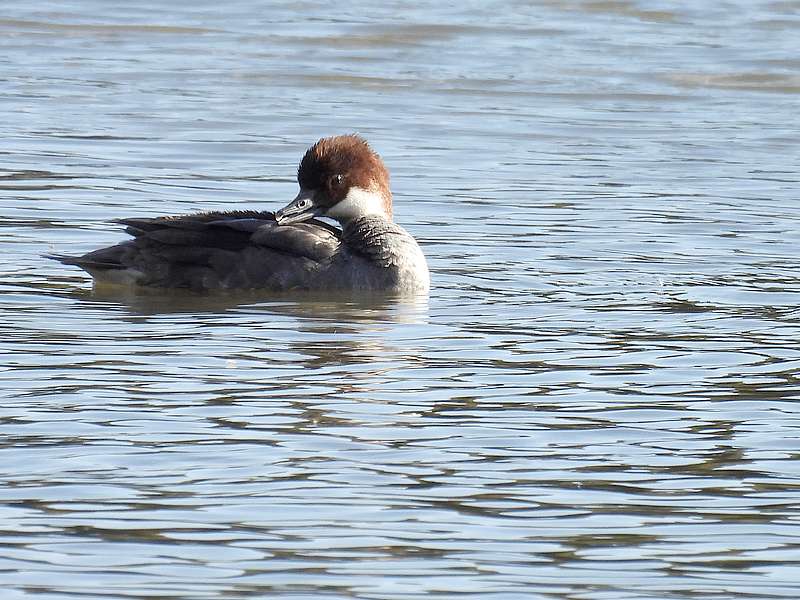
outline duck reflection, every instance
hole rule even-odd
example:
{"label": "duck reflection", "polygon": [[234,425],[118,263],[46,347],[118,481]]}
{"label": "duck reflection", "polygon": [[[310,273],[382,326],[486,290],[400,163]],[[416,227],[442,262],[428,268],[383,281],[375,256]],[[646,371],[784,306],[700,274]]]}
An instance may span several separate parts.
{"label": "duck reflection", "polygon": [[[340,381],[362,380],[386,368],[386,360],[398,359],[406,363],[410,358],[406,342],[397,337],[398,327],[425,325],[428,320],[428,298],[426,294],[416,296],[366,295],[319,293],[302,295],[247,292],[206,294],[177,290],[162,290],[116,286],[97,286],[92,291],[76,290],[66,293],[84,308],[106,305],[113,320],[133,323],[144,338],[149,353],[155,343],[167,353],[212,353],[225,360],[227,367],[234,369],[278,369],[281,373],[281,385],[314,380],[321,372],[330,373],[344,366],[362,365]],[[329,382],[340,380],[332,377]]]}
{"label": "duck reflection", "polygon": [[66,295],[84,302],[113,304],[125,308],[133,316],[161,315],[186,313],[205,314],[246,310],[265,310],[277,315],[339,323],[345,326],[350,322],[416,322],[427,317],[429,299],[426,293],[411,296],[384,293],[324,292],[266,292],[262,290],[250,290],[209,294],[189,290],[99,285],[90,290],[80,289],[69,291]]}

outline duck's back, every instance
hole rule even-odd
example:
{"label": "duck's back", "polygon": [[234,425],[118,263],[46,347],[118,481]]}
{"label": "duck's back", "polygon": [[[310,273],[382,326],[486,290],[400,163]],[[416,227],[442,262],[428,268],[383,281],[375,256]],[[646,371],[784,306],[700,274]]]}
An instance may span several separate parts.
{"label": "duck's back", "polygon": [[338,251],[341,243],[339,230],[325,223],[315,220],[289,225],[277,225],[272,212],[236,211],[207,213],[169,217],[121,220],[134,239],[78,257],[52,256],[62,262],[79,266],[91,274],[98,283],[131,284],[172,288],[209,289],[241,289],[256,288],[283,290],[307,287]]}

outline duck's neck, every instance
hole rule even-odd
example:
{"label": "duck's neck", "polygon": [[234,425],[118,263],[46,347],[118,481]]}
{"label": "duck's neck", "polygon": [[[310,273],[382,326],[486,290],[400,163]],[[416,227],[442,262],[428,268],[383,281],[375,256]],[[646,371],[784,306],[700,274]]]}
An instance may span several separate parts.
{"label": "duck's neck", "polygon": [[366,216],[378,216],[391,222],[392,218],[391,205],[391,194],[388,190],[382,189],[378,186],[373,186],[368,189],[355,186],[350,188],[346,197],[334,206],[327,210],[326,215],[337,220],[343,227],[355,219]]}

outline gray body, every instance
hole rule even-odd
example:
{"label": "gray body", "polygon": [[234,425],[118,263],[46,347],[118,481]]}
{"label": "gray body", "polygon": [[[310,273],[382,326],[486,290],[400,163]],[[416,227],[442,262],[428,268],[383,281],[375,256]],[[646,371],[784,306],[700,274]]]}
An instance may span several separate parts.
{"label": "gray body", "polygon": [[279,226],[271,212],[246,212],[208,213],[175,217],[121,220],[134,239],[78,257],[51,256],[63,263],[77,265],[91,274],[97,283],[107,283],[201,290],[225,289],[308,290],[367,290],[404,293],[424,291],[429,288],[429,274],[424,256],[416,241],[400,226],[382,216],[369,215],[349,220],[341,230],[317,220]]}

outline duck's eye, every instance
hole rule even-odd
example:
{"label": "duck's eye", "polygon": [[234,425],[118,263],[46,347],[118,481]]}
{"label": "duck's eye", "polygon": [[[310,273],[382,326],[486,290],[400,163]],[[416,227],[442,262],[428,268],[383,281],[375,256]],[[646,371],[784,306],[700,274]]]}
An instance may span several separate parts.
{"label": "duck's eye", "polygon": [[340,187],[343,183],[344,179],[343,175],[339,174],[337,174],[331,178],[331,185],[334,187]]}

